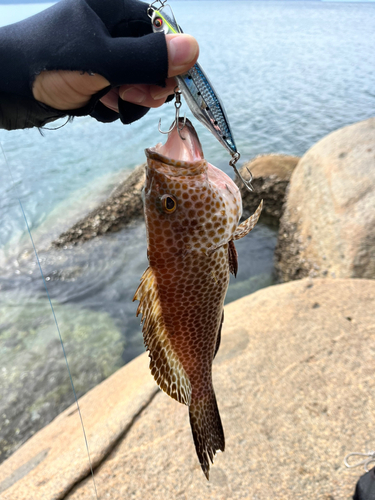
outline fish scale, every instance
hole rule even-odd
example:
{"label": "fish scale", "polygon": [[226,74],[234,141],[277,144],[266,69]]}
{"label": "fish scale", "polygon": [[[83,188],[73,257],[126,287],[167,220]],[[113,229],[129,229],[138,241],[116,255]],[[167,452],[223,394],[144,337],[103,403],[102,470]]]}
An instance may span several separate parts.
{"label": "fish scale", "polygon": [[184,131],[184,141],[180,138],[176,126],[169,134],[167,144],[146,150],[147,162],[144,192],[144,205],[147,235],[149,266],[143,275],[133,300],[139,300],[137,315],[142,314],[144,342],[149,352],[151,372],[160,388],[173,398],[189,407],[189,417],[197,455],[204,474],[209,478],[210,465],[217,451],[225,451],[224,434],[212,381],[212,362],[219,348],[223,318],[224,301],[229,282],[229,272],[237,272],[237,255],[233,240],[245,236],[255,225],[259,217],[262,204],[249,220],[238,226],[242,211],[241,195],[238,188],[226,174],[204,160],[200,143],[191,122],[187,119]]}

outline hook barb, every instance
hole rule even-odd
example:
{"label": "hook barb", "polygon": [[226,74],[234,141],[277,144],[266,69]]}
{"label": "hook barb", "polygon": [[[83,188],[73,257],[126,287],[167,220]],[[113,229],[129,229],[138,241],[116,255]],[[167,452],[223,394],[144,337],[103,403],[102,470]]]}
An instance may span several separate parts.
{"label": "hook barb", "polygon": [[233,154],[232,159],[229,163],[233,168],[235,172],[244,185],[248,191],[253,192],[254,192],[254,188],[252,184],[253,176],[251,172],[247,166],[246,167],[247,172],[248,172],[250,177],[249,180],[244,179],[244,178],[239,171],[236,166],[236,164],[240,157],[240,154],[237,152]]}
{"label": "hook barb", "polygon": [[161,117],[159,120],[158,129],[161,134],[165,134],[166,135],[170,133],[176,125],[176,122],[174,121],[171,126],[169,130],[167,131],[162,131],[161,128]]}

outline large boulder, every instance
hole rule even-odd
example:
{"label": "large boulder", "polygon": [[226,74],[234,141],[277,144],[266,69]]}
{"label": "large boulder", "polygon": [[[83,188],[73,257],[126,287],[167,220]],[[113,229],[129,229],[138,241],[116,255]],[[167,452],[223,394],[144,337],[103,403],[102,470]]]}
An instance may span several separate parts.
{"label": "large boulder", "polygon": [[282,212],[282,208],[284,203],[286,190],[293,172],[300,158],[292,156],[277,154],[269,154],[259,156],[244,164],[240,171],[241,175],[246,179],[249,179],[248,168],[253,176],[253,182],[254,192],[248,191],[240,180],[236,177],[235,183],[239,186],[242,197],[244,216],[246,218],[254,212],[262,199],[264,204],[261,216],[261,221],[272,224],[278,225]]}
{"label": "large boulder", "polygon": [[284,214],[281,221],[278,244],[276,250],[276,268],[281,282],[311,276],[375,278],[375,117],[365,121],[348,126],[334,132],[324,138],[315,145],[303,156],[291,178]]}
{"label": "large boulder", "polygon": [[[186,408],[158,390],[149,372],[147,354],[141,355],[80,399],[80,405],[88,439],[99,497],[115,500],[156,498],[166,500],[183,499],[206,500],[257,499],[350,500],[362,469],[345,469],[343,461],[348,452],[373,450],[375,380],[373,375],[375,368],[375,280],[306,279],[263,289],[226,306],[221,347],[214,364],[214,383],[226,437],[226,452],[217,456],[208,483],[202,473],[195,454]],[[0,496],[2,500],[83,500],[95,498],[77,407],[73,406],[30,440],[0,467]]]}

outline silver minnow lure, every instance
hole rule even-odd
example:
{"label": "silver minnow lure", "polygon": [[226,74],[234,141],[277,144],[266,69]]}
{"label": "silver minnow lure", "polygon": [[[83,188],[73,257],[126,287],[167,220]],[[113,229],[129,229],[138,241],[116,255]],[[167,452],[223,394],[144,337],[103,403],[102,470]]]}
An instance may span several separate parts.
{"label": "silver minnow lure", "polygon": [[[229,152],[232,157],[230,164],[249,190],[253,190],[251,183],[252,177],[250,172],[250,181],[245,180],[234,166],[240,157],[233,137],[225,109],[208,78],[199,64],[197,63],[186,73],[175,77],[179,88],[189,107],[194,116],[208,129]],[[178,25],[171,9],[171,17],[162,12],[165,6],[165,2],[161,2],[162,6],[158,11],[150,4],[149,13],[152,23],[153,31],[157,33],[162,32],[166,34],[182,33],[182,29]]]}

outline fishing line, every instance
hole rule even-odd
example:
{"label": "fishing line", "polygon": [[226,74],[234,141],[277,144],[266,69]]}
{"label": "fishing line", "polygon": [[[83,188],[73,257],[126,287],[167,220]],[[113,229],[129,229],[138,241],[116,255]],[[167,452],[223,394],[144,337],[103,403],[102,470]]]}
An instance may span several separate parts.
{"label": "fishing line", "polygon": [[20,198],[16,186],[9,163],[2,144],[0,140],[0,147],[4,157],[5,161],[12,183],[12,187],[18,200],[26,227],[30,238],[36,259],[40,272],[53,317],[60,341],[65,360],[74,397],[82,428],[89,464],[94,487],[96,499],[99,500],[90,453],[82,415],[72,377],[60,329],[52,302],[50,296],[44,274],[41,265],[38,253],[33,239],[28,221]]}

